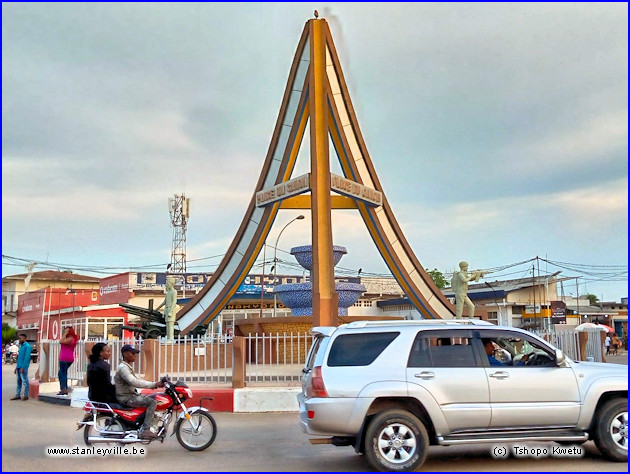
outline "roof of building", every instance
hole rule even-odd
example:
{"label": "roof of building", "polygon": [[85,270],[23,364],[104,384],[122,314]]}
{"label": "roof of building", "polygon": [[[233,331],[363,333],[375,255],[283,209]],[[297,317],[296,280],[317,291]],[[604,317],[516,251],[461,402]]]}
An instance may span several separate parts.
{"label": "roof of building", "polygon": [[[53,281],[76,282],[80,282],[99,283],[101,278],[62,271],[46,270],[47,271],[32,272],[31,281]],[[4,276],[1,281],[14,280],[23,280],[28,276],[27,272],[23,274]]]}
{"label": "roof of building", "polygon": [[[467,294],[472,301],[476,300],[493,299],[498,300],[504,298],[510,292],[525,288],[531,288],[533,284],[532,278],[522,278],[507,280],[490,282],[486,281],[479,283],[469,284]],[[386,300],[377,302],[377,306],[381,308],[396,305],[411,305],[411,300],[405,296],[405,297]],[[541,285],[546,282],[553,283],[567,278],[557,278],[557,273],[550,275],[535,276],[535,281],[537,285]],[[451,287],[447,287],[442,290],[443,294],[448,298],[454,298],[455,294]]]}

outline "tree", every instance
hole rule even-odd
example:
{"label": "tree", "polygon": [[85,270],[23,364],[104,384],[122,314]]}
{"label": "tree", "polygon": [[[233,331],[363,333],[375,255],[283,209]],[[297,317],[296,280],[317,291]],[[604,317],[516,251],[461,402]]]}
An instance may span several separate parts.
{"label": "tree", "polygon": [[441,272],[435,268],[434,269],[427,272],[434,282],[439,289],[442,289],[449,286],[449,283],[445,278],[442,272]]}
{"label": "tree", "polygon": [[599,300],[597,296],[593,294],[589,294],[585,295],[588,299],[591,306],[594,306]]}
{"label": "tree", "polygon": [[16,340],[17,330],[17,328],[12,327],[7,324],[9,323],[3,322],[2,325],[2,341],[3,345],[9,342]]}

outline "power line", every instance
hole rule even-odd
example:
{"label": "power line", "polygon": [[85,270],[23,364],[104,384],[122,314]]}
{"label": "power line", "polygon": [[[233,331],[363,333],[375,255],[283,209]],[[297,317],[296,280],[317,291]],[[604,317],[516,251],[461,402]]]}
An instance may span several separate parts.
{"label": "power line", "polygon": [[[564,262],[537,257],[517,262],[483,269],[483,271],[493,274],[493,278],[503,278],[520,274],[524,274],[528,271],[518,268],[524,265],[528,266],[536,259],[542,260],[549,265],[569,272],[572,277],[577,276],[584,277],[583,282],[606,282],[627,281],[628,269],[627,265],[604,265]],[[3,265],[21,267],[34,262],[39,268],[93,273],[110,275],[116,272],[139,271],[161,271],[167,267],[167,262],[155,264],[124,266],[105,266],[81,265],[37,260],[11,256],[2,254]],[[278,259],[277,265],[301,273],[305,270],[296,262]],[[335,273],[341,276],[358,276],[358,269],[336,266]],[[391,274],[387,273],[371,272],[362,270],[361,277],[384,278],[392,278]],[[210,256],[187,260],[187,263],[206,262],[215,259],[223,258],[226,254],[218,254]],[[208,264],[192,265],[191,268],[207,268]],[[452,272],[442,272],[446,279],[450,279]],[[289,255],[290,252],[278,248],[278,252]],[[261,267],[263,262],[253,264],[255,268]],[[210,264],[215,270],[217,265]]]}

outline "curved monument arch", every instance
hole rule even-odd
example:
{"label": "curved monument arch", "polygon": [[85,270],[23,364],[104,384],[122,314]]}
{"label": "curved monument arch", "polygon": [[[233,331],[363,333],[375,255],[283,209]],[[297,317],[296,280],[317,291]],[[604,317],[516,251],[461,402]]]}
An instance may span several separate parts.
{"label": "curved monument arch", "polygon": [[[336,297],[331,259],[332,239],[330,212],[332,208],[354,208],[358,209],[374,242],[393,275],[424,318],[454,318],[455,308],[443,295],[418,261],[397,222],[386,198],[362,136],[328,25],[324,19],[313,19],[306,23],[292,65],[275,129],[255,191],[241,224],[225,256],[206,285],[177,315],[179,325],[184,334],[200,323],[206,324],[216,317],[228,302],[249,272],[266,239],[280,207],[310,208],[313,213],[313,259],[314,325],[332,325],[336,318]],[[311,131],[311,173],[290,180],[308,121]],[[328,146],[330,136],[345,176],[339,177],[330,174]],[[311,196],[279,197],[304,192],[311,190]],[[345,196],[330,196],[331,189]]]}

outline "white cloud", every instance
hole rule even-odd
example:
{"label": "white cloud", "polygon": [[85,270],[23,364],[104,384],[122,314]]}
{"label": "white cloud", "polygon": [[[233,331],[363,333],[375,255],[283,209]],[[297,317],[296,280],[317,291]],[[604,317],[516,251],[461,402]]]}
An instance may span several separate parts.
{"label": "white cloud", "polygon": [[[376,4],[328,3],[318,10],[328,16],[364,138],[393,210],[422,264],[447,269],[466,256],[477,265],[491,266],[549,251],[563,261],[627,261],[627,162],[627,4]],[[53,4],[4,3],[3,16],[3,252],[29,258],[85,259],[90,265],[128,265],[169,261],[171,236],[166,201],[171,194],[184,192],[193,200],[187,240],[191,258],[225,253],[254,191],[273,130],[293,54],[305,20],[311,18],[313,7],[307,4]],[[349,248],[340,266],[384,272],[384,266],[356,211],[334,212],[334,241]],[[282,250],[311,241],[307,219],[288,228],[279,244]],[[308,171],[308,133],[295,172]],[[282,211],[270,233],[269,243],[293,214]]]}
{"label": "white cloud", "polygon": [[[600,163],[617,157],[619,153],[627,152],[628,140],[628,120],[627,109],[613,110],[601,116],[589,117],[584,123],[578,124],[576,128],[569,130],[548,130],[546,134],[537,139],[533,138],[531,143],[511,143],[510,148],[515,149],[519,159],[510,160],[508,165],[511,171],[518,172],[538,173],[547,172],[558,174],[568,166],[579,167],[585,164],[591,164],[596,160]],[[509,154],[510,150],[506,149],[504,153]]]}

